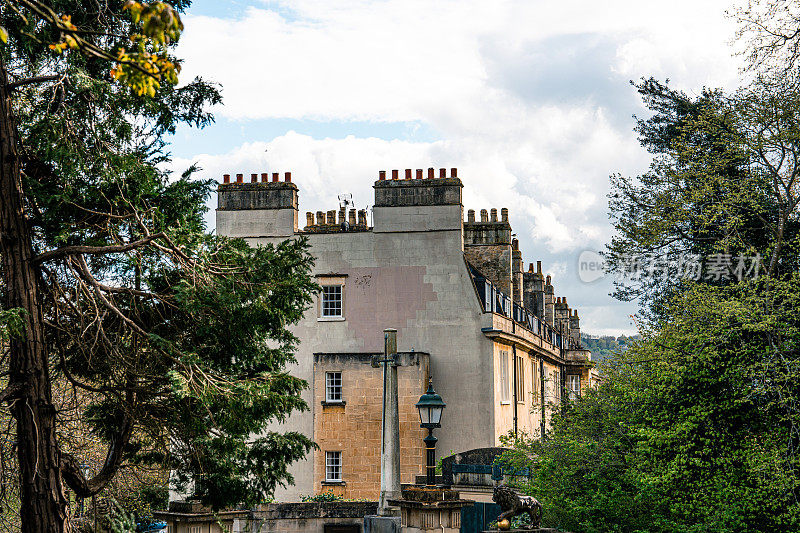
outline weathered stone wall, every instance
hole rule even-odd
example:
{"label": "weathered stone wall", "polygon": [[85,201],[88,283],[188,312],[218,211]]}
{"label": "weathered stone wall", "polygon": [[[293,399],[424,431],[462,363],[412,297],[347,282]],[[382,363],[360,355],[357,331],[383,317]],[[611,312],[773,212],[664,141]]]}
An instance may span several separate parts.
{"label": "weathered stone wall", "polygon": [[464,250],[464,254],[468,262],[473,265],[502,292],[509,296],[512,294],[512,278],[511,273],[512,261],[511,248],[510,244],[480,245],[469,245],[465,244]]}
{"label": "weathered stone wall", "polygon": [[359,526],[359,531],[365,515],[374,515],[377,511],[377,502],[307,502],[303,503],[265,504],[257,511],[253,512],[250,522],[252,529],[248,530],[254,533],[280,532],[284,533],[324,533],[326,525],[347,526],[345,525]]}
{"label": "weathered stone wall", "polygon": [[268,182],[266,183],[237,183],[221,184],[218,189],[218,210],[242,210],[265,209],[298,208],[297,187],[293,182]]}
{"label": "weathered stone wall", "polygon": [[508,219],[507,209],[503,208],[502,213],[502,218],[498,221],[496,208],[491,210],[491,217],[485,209],[481,210],[481,221],[475,221],[474,211],[469,210],[467,221],[463,223],[464,241],[464,251],[466,259],[494,284],[497,288],[508,296],[514,298],[513,262],[511,228]]}
{"label": "weathered stone wall", "polygon": [[[370,366],[371,354],[336,354],[314,354],[314,395],[317,400],[314,416],[314,438],[320,449],[314,452],[315,492],[331,492],[347,498],[359,498],[378,499],[380,488],[381,418],[382,408],[383,369]],[[415,474],[424,473],[423,429],[419,427],[419,417],[415,404],[426,389],[429,375],[429,356],[418,351],[413,357],[405,357],[408,366],[398,366],[398,397],[399,403],[401,483],[413,483]],[[325,451],[342,451],[342,483],[325,483]],[[325,403],[326,372],[337,371],[342,373],[342,404]]]}

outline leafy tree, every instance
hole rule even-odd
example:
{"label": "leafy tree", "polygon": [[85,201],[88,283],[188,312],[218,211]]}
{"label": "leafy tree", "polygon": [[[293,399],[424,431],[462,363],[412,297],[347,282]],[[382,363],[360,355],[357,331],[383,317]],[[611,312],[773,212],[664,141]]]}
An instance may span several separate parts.
{"label": "leafy tree", "polygon": [[[733,96],[707,89],[695,100],[653,79],[647,79],[636,86],[645,104],[654,114],[650,118],[636,120],[641,145],[655,155],[649,171],[639,176],[613,175],[610,208],[616,234],[608,247],[608,261],[612,269],[624,274],[631,257],[657,257],[665,264],[678,265],[695,256],[706,257],[716,254],[754,256],[759,253],[768,260],[779,257],[771,248],[774,244],[783,246],[795,237],[797,230],[791,216],[796,206],[791,173],[791,158],[787,158],[774,167],[772,148],[794,150],[793,142],[770,137],[770,128],[762,128],[778,117],[789,118],[799,102],[771,98],[769,92],[743,91]],[[658,316],[661,305],[685,283],[682,273],[666,269],[659,273],[617,283],[616,297],[625,300],[641,298],[646,316]],[[793,137],[795,126],[789,121],[775,124],[783,136]]]}
{"label": "leafy tree", "polygon": [[[292,481],[286,465],[304,456],[313,444],[301,434],[269,431],[269,425],[306,406],[299,394],[306,384],[284,372],[298,341],[286,328],[301,317],[316,287],[309,275],[311,260],[304,240],[252,249],[243,242],[212,237],[204,231],[203,214],[213,181],[191,179],[196,167],[172,182],[161,166],[169,157],[164,139],[180,122],[202,127],[213,119],[203,108],[221,99],[215,87],[199,78],[179,87],[175,85],[179,62],[169,54],[181,29],[179,14],[189,2],[162,3],[13,0],[0,4],[0,90],[0,251],[3,330],[9,339],[1,364],[7,383],[0,396],[14,421],[22,532],[64,531],[67,512],[66,487],[83,498],[102,490],[125,464],[156,464],[173,471],[176,481],[213,506],[265,499],[277,485]],[[54,382],[67,382],[83,407],[82,420],[106,446],[103,464],[87,478],[83,459],[64,437],[69,428],[53,394]]]}
{"label": "leafy tree", "polygon": [[800,510],[796,498],[799,482],[796,457],[786,451],[796,427],[781,402],[787,401],[786,392],[797,388],[797,376],[763,364],[764,330],[781,331],[784,351],[797,350],[798,281],[773,286],[771,296],[780,295],[782,305],[778,311],[765,311],[762,281],[728,288],[697,286],[675,298],[669,309],[670,318],[645,332],[644,338],[604,368],[605,380],[598,390],[592,390],[558,416],[548,440],[518,443],[511,460],[536,463],[533,480],[524,488],[545,503],[547,523],[572,531],[655,531],[735,532],[796,530],[800,523]]}
{"label": "leafy tree", "polygon": [[690,280],[674,275],[621,286],[621,296],[641,296],[648,314],[640,324],[642,339],[630,343],[603,367],[604,383],[564,409],[544,441],[518,442],[511,459],[533,464],[534,477],[526,489],[546,502],[549,523],[574,531],[788,531],[800,528],[800,472],[798,468],[800,373],[798,314],[800,287],[798,240],[798,184],[800,153],[800,99],[791,85],[757,84],[731,95],[709,90],[693,100],[652,79],[637,86],[655,115],[636,124],[643,144],[655,154],[649,173],[632,178],[616,176],[610,206],[618,232],[609,247],[610,264],[623,270],[625,254],[661,254],[667,259],[686,254],[760,254],[764,259],[756,277]]}
{"label": "leafy tree", "polygon": [[797,80],[800,57],[800,6],[796,0],[748,0],[734,8],[731,14],[738,24],[737,37],[743,48],[740,52],[747,61],[748,69],[768,78],[779,78]]}

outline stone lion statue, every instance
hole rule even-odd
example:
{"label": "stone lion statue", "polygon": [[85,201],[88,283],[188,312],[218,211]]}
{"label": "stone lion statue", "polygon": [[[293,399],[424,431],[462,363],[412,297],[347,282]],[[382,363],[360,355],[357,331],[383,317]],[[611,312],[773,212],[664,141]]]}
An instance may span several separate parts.
{"label": "stone lion statue", "polygon": [[519,495],[512,489],[506,485],[500,484],[495,487],[492,499],[501,507],[502,512],[497,518],[498,522],[504,519],[511,520],[513,517],[527,513],[531,521],[526,527],[533,529],[539,528],[542,516],[542,506],[535,498],[528,496],[523,496]]}

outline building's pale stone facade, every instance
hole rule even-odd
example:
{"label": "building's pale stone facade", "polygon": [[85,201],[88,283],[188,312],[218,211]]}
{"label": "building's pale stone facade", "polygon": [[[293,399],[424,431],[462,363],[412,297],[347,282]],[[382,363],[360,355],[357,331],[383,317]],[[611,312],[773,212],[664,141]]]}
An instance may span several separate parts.
{"label": "building's pale stone facade", "polygon": [[[429,375],[447,404],[441,429],[437,430],[437,455],[500,444],[500,437],[513,431],[537,434],[548,422],[552,406],[560,400],[568,383],[583,389],[597,379],[589,357],[579,346],[579,320],[563,299],[555,297],[551,279],[538,269],[523,272],[522,254],[512,236],[507,210],[482,211],[479,222],[471,209],[465,221],[461,199],[462,184],[455,173],[428,169],[427,180],[420,169],[413,180],[408,169],[403,180],[395,170],[389,180],[382,171],[376,184],[372,227],[368,226],[366,213],[342,210],[306,214],[306,227],[298,227],[298,190],[287,172],[285,181],[253,174],[249,184],[239,174],[233,183],[227,175],[218,190],[217,231],[222,235],[245,238],[252,246],[305,235],[316,261],[314,271],[319,285],[333,287],[337,311],[323,310],[322,294],[293,330],[301,341],[292,372],[311,384],[304,396],[310,407],[309,412],[293,414],[280,429],[301,431],[317,442],[321,449],[293,467],[296,484],[276,494],[278,500],[296,500],[301,495],[330,490],[349,496],[376,498],[379,490],[381,391],[381,370],[368,364],[370,356],[383,351],[383,329],[397,328],[398,351],[418,351],[417,364],[400,368],[401,470],[404,483],[423,473],[423,442],[413,404],[425,389]],[[324,483],[326,452],[341,451],[341,483]],[[326,372],[341,372],[342,405],[326,403]]]}

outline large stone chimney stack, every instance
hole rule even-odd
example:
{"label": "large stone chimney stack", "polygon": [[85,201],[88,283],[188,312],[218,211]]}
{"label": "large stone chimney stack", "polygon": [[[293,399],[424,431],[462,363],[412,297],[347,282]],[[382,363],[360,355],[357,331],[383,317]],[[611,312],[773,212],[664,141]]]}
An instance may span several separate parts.
{"label": "large stone chimney stack", "polygon": [[230,237],[255,238],[260,237],[291,237],[298,229],[298,188],[291,180],[291,173],[286,171],[284,181],[279,181],[279,173],[273,173],[271,182],[268,173],[262,173],[260,182],[257,174],[251,174],[249,182],[245,182],[243,174],[237,174],[234,182],[229,174],[224,175],[223,182],[218,187],[218,207],[216,211],[216,228],[218,234]]}
{"label": "large stone chimney stack", "polygon": [[377,233],[455,230],[460,231],[463,217],[462,196],[462,183],[457,176],[457,169],[453,168],[448,177],[445,169],[440,169],[438,179],[433,168],[429,168],[425,179],[422,169],[418,169],[413,179],[411,169],[405,169],[405,179],[400,179],[398,170],[392,170],[391,179],[386,179],[386,171],[380,171],[378,181],[374,182],[375,198],[373,210],[373,232]]}
{"label": "large stone chimney stack", "polygon": [[[524,265],[522,257],[522,253],[519,248],[519,243],[515,237],[512,241],[512,271],[513,301],[523,306],[523,275]],[[505,215],[507,218],[507,210],[504,209]]]}
{"label": "large stone chimney stack", "polygon": [[544,295],[544,278],[542,272],[541,260],[537,262],[535,271],[533,263],[530,264],[528,271],[523,273],[523,298],[524,306],[535,315],[544,321],[545,310]]}
{"label": "large stone chimney stack", "polygon": [[547,274],[545,281],[544,294],[545,314],[544,318],[547,323],[552,326],[555,326],[555,305],[554,288],[551,282],[551,276]]}
{"label": "large stone chimney stack", "polygon": [[577,309],[572,312],[569,320],[570,334],[570,348],[578,349],[581,348],[580,321]]}
{"label": "large stone chimney stack", "polygon": [[558,297],[554,305],[555,323],[555,329],[564,336],[569,336],[570,318],[570,311],[566,297]]}
{"label": "large stone chimney stack", "polygon": [[[467,259],[474,266],[503,293],[519,302],[516,295],[517,278],[522,277],[521,252],[518,251],[519,264],[517,269],[513,261],[511,229],[508,219],[508,210],[503,207],[498,220],[497,209],[480,209],[480,220],[476,221],[474,216],[469,216],[463,224],[464,234],[464,252]],[[521,278],[518,283],[521,287]]]}

